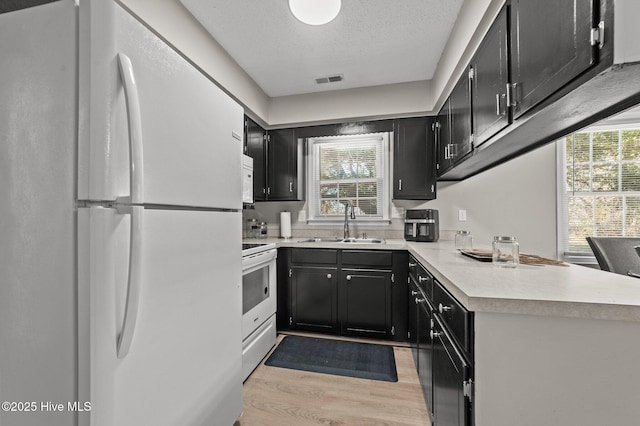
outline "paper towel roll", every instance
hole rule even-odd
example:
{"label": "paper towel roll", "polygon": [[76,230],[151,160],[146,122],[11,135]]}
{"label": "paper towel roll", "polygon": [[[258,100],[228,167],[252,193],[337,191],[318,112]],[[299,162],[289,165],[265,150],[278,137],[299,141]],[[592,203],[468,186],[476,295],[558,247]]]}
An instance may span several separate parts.
{"label": "paper towel roll", "polygon": [[291,213],[286,211],[284,211],[280,213],[280,236],[283,238],[291,238],[292,235],[291,230]]}

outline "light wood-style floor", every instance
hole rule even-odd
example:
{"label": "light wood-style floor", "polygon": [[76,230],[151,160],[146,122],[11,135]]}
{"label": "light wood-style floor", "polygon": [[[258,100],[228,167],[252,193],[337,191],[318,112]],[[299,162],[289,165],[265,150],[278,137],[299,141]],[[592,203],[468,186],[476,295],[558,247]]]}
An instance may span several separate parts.
{"label": "light wood-style floor", "polygon": [[[402,347],[394,347],[398,379],[396,383],[338,376],[265,366],[263,361],[244,384],[243,396],[244,400],[243,414],[234,426],[254,426],[361,425],[414,425],[431,426],[410,348]],[[278,336],[279,343],[283,336]]]}

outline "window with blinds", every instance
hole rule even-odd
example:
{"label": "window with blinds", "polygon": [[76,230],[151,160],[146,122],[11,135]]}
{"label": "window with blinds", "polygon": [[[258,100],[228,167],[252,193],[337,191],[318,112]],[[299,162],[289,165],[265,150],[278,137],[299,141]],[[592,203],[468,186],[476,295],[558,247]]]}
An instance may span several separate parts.
{"label": "window with blinds", "polygon": [[591,251],[585,238],[589,236],[640,236],[640,123],[630,126],[579,132],[568,136],[559,141],[564,187],[559,200],[564,224],[560,232],[560,248],[566,256],[586,254],[590,255]]}
{"label": "window with blinds", "polygon": [[389,220],[389,194],[387,177],[389,168],[389,137],[387,133],[376,133],[363,135],[314,138],[308,140],[309,166],[308,186],[309,221],[320,221],[343,220],[346,205],[350,202],[354,207],[356,217],[369,220]]}

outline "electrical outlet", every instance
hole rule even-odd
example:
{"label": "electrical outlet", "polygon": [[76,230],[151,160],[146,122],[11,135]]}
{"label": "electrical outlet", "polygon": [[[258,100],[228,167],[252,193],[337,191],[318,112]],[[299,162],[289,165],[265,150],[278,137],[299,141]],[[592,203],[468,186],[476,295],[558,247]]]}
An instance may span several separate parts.
{"label": "electrical outlet", "polygon": [[467,219],[467,211],[463,209],[460,209],[458,213],[458,220],[461,221],[466,221]]}

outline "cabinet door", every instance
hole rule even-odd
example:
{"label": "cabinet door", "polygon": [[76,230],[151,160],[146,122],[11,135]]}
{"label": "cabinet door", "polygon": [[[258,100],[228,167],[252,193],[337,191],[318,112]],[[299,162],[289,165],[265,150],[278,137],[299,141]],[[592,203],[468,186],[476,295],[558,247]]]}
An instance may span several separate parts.
{"label": "cabinet door", "polygon": [[508,81],[508,31],[507,10],[505,6],[492,25],[470,63],[473,70],[473,100],[472,105],[474,142],[476,147],[486,141],[509,124],[509,112],[506,95]]}
{"label": "cabinet door", "polygon": [[276,314],[277,330],[285,330],[291,328],[290,318],[292,318],[291,304],[292,298],[292,286],[291,284],[292,278],[289,274],[291,267],[291,255],[292,249],[288,248],[279,248],[277,258],[277,309]]}
{"label": "cabinet door", "polygon": [[435,183],[436,177],[435,162],[435,142],[431,126],[435,119],[425,117],[420,118],[396,120],[394,124],[394,182],[393,199],[416,199],[429,200],[435,198]]}
{"label": "cabinet door", "polygon": [[254,181],[253,190],[255,201],[264,201],[266,197],[266,131],[251,119],[245,116],[245,154],[253,158]]}
{"label": "cabinet door", "polygon": [[338,320],[337,311],[337,268],[319,267],[292,267],[292,307],[292,327],[300,329],[323,332],[338,332],[337,324]]}
{"label": "cabinet door", "polygon": [[[408,335],[407,333],[408,341],[414,348],[417,342],[418,318],[418,302],[420,293],[419,293],[417,285],[412,279],[410,279],[409,290],[408,308],[407,312],[408,322]],[[414,357],[416,364],[417,366],[417,357]]]}
{"label": "cabinet door", "polygon": [[459,161],[473,149],[472,145],[471,130],[472,126],[471,117],[471,86],[469,73],[463,74],[450,95],[451,139],[451,147],[448,153],[453,164]]}
{"label": "cabinet door", "polygon": [[470,378],[470,367],[460,355],[443,327],[438,315],[433,314],[433,332],[433,407],[436,426],[470,426],[471,410],[470,400],[464,395],[464,383]]}
{"label": "cabinet door", "polygon": [[343,334],[354,335],[365,335],[379,337],[389,337],[391,333],[391,272],[383,271],[366,271],[342,269],[341,274],[341,303],[342,307],[341,318],[341,328]]}
{"label": "cabinet door", "polygon": [[597,54],[590,42],[590,32],[593,25],[593,1],[523,0],[511,0],[511,71],[512,81],[515,85],[513,92],[516,104],[514,111],[515,119],[568,83],[596,63]]}
{"label": "cabinet door", "polygon": [[450,98],[448,98],[443,105],[438,114],[433,130],[436,141],[437,153],[437,163],[436,168],[438,177],[441,175],[450,168],[453,163],[452,158],[449,153],[451,149],[451,119]]}
{"label": "cabinet door", "polygon": [[298,195],[298,185],[303,183],[298,181],[298,159],[299,153],[297,140],[293,129],[281,129],[268,132],[268,170],[267,199],[275,201],[295,201],[301,199]]}
{"label": "cabinet door", "polygon": [[421,293],[417,297],[416,305],[417,309],[417,365],[419,378],[423,393],[430,414],[433,419],[433,410],[434,406],[433,399],[433,346],[431,336],[431,324],[432,310],[430,304]]}

